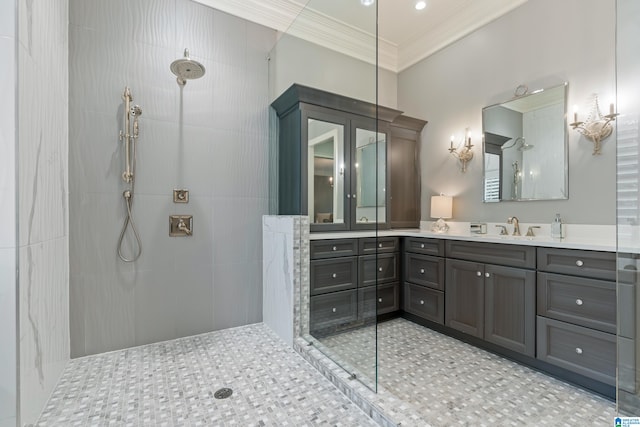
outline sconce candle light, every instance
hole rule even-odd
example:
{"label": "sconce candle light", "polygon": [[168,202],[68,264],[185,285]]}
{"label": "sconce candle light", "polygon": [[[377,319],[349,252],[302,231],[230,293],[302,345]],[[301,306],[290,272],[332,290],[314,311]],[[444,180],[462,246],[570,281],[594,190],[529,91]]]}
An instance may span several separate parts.
{"label": "sconce candle light", "polygon": [[431,196],[431,217],[439,219],[433,223],[431,231],[439,233],[443,233],[448,231],[449,227],[444,220],[452,217],[452,197],[443,195]]}
{"label": "sconce candle light", "polygon": [[592,109],[587,118],[584,122],[578,120],[577,106],[574,107],[574,122],[569,125],[594,143],[594,148],[593,155],[601,154],[601,142],[612,134],[613,127],[611,123],[619,114],[615,112],[614,103],[610,103],[609,114],[603,116],[599,108],[597,94],[594,98]]}
{"label": "sconce candle light", "polygon": [[461,171],[466,173],[467,164],[473,157],[473,153],[471,150],[473,146],[471,143],[471,133],[467,127],[465,134],[462,147],[454,147],[454,141],[455,137],[453,134],[451,138],[449,152],[460,161],[462,166]]}

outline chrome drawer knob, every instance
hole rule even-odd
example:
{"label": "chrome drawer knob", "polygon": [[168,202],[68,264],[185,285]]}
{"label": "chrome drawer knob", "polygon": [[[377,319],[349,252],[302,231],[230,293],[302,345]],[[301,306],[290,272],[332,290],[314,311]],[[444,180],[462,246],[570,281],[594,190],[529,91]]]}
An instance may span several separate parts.
{"label": "chrome drawer knob", "polygon": [[578,347],[578,348],[575,349],[576,353],[580,355],[583,354],[583,350],[582,349]]}
{"label": "chrome drawer knob", "polygon": [[581,306],[583,305],[583,300],[581,299],[576,299],[576,305]]}
{"label": "chrome drawer knob", "polygon": [[337,309],[336,308],[332,308],[332,312],[335,313],[337,312]]}
{"label": "chrome drawer knob", "polygon": [[478,278],[479,277],[483,276],[482,275],[482,274],[479,270],[477,273]]}
{"label": "chrome drawer knob", "polygon": [[333,273],[332,276],[332,278],[337,278],[337,274],[335,273]]}
{"label": "chrome drawer knob", "polygon": [[485,273],[485,277],[488,278],[490,277],[490,273],[486,272],[488,273]]}
{"label": "chrome drawer knob", "polygon": [[420,271],[421,274],[424,274],[425,273],[425,269],[423,268],[421,268]]}
{"label": "chrome drawer knob", "polygon": [[382,242],[381,244],[380,242],[378,245],[379,248],[382,248],[383,246]]}
{"label": "chrome drawer knob", "polygon": [[380,266],[378,269],[379,272],[382,272],[383,270],[382,266],[381,268]]}
{"label": "chrome drawer knob", "polygon": [[337,247],[335,246],[333,246],[332,249],[333,251],[337,251]]}
{"label": "chrome drawer knob", "polygon": [[578,267],[582,267],[584,264],[585,263],[581,260],[577,260],[576,263],[576,264]]}
{"label": "chrome drawer knob", "polygon": [[424,305],[425,301],[424,303],[424,300],[420,300],[420,304],[423,305]]}
{"label": "chrome drawer knob", "polygon": [[423,243],[419,246],[423,249],[425,248],[425,244]]}
{"label": "chrome drawer knob", "polygon": [[382,303],[382,298],[379,298],[378,301],[380,303]]}

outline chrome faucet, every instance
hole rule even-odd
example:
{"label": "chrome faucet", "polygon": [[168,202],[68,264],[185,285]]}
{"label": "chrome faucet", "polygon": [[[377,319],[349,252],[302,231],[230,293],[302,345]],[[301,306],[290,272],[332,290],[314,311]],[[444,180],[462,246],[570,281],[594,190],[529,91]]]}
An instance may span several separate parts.
{"label": "chrome faucet", "polygon": [[513,224],[514,228],[512,235],[515,236],[519,236],[521,235],[519,227],[519,221],[517,217],[513,216],[514,217],[509,217],[507,221],[508,224]]}

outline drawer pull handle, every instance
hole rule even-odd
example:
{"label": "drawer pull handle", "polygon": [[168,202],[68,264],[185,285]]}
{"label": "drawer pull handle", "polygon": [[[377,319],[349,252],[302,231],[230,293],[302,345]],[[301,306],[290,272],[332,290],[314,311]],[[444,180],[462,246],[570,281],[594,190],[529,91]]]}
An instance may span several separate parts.
{"label": "drawer pull handle", "polygon": [[420,269],[420,274],[424,274],[425,273],[425,269],[423,268]]}
{"label": "drawer pull handle", "polygon": [[423,249],[425,248],[425,244],[423,243],[419,246]]}
{"label": "drawer pull handle", "polygon": [[583,305],[583,300],[581,299],[576,299],[576,305],[581,306]]}
{"label": "drawer pull handle", "polygon": [[479,277],[483,276],[482,275],[482,274],[479,270],[477,273],[478,278]]}
{"label": "drawer pull handle", "polygon": [[488,273],[485,273],[485,277],[488,278],[490,277],[490,273],[486,272]]}
{"label": "drawer pull handle", "polygon": [[382,303],[383,299],[382,301],[382,298],[379,298],[378,301],[380,303]]}
{"label": "drawer pull handle", "polygon": [[335,246],[333,246],[332,249],[333,251],[337,251],[337,247]]}
{"label": "drawer pull handle", "polygon": [[335,278],[333,279],[337,278],[337,274],[335,273],[334,273],[332,274],[332,278]]}
{"label": "drawer pull handle", "polygon": [[379,272],[382,272],[383,270],[382,266],[381,268],[380,266],[378,269]]}
{"label": "drawer pull handle", "polygon": [[383,246],[382,242],[381,244],[380,242],[378,245],[379,248],[382,248]]}
{"label": "drawer pull handle", "polygon": [[420,300],[420,304],[423,305],[424,305],[425,301],[424,303],[424,300]]}
{"label": "drawer pull handle", "polygon": [[579,355],[583,354],[583,350],[581,348],[577,347],[575,350],[578,355]]}
{"label": "drawer pull handle", "polygon": [[335,313],[337,312],[337,309],[336,308],[332,308],[332,312]]}
{"label": "drawer pull handle", "polygon": [[577,260],[576,263],[576,264],[578,267],[582,267],[584,264],[585,263],[581,260]]}

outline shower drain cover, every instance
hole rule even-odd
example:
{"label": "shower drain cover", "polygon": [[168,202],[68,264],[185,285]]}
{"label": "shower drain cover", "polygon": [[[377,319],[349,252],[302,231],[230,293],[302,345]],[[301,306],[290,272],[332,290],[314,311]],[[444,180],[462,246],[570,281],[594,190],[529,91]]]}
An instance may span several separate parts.
{"label": "shower drain cover", "polygon": [[214,393],[214,397],[217,399],[225,399],[229,397],[233,394],[233,390],[229,388],[221,388]]}

